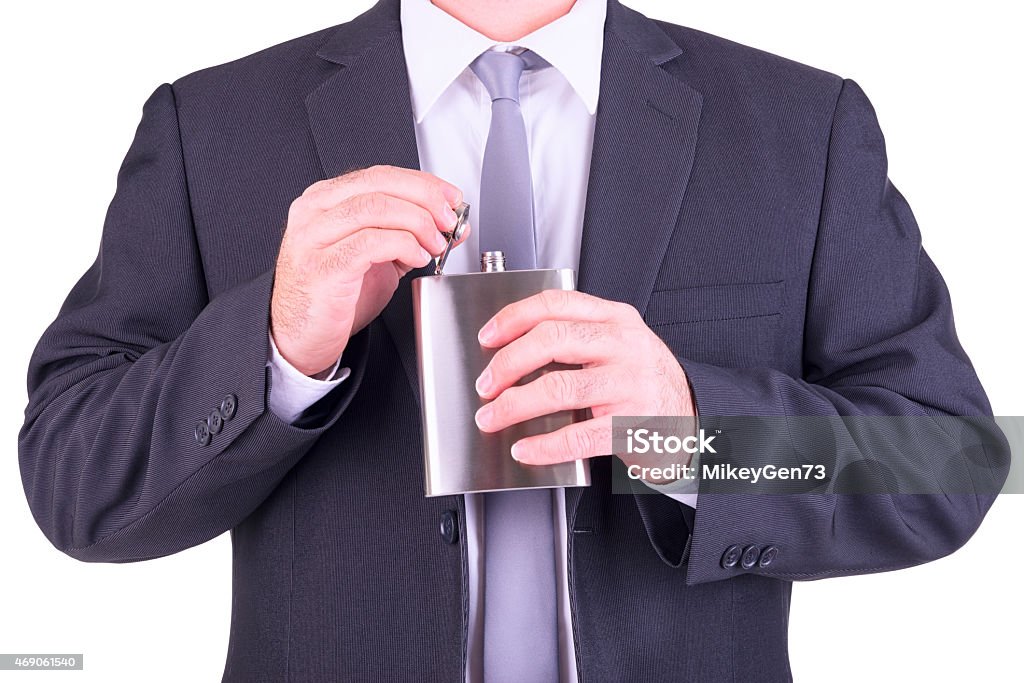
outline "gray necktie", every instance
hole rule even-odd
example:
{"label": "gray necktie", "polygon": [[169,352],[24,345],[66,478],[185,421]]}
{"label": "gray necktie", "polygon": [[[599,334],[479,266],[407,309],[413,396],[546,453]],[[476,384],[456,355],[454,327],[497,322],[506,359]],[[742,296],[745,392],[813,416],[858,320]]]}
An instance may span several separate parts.
{"label": "gray necktie", "polygon": [[[487,682],[539,682],[558,681],[557,601],[552,492],[547,489],[484,493],[485,566],[484,577],[484,677]],[[524,70],[546,65],[535,54],[486,51],[470,65],[492,98],[492,116],[483,162],[480,202],[479,237],[481,251],[503,250],[509,270],[536,268],[531,174],[525,128],[519,104],[519,79]]]}
{"label": "gray necktie", "polygon": [[519,81],[523,70],[541,68],[547,64],[534,53],[526,51],[519,55],[489,50],[480,55],[470,66],[486,88],[492,100],[492,116],[482,164],[479,224],[480,251],[504,251],[507,269],[531,269],[536,267],[532,182],[525,126],[519,102]]}

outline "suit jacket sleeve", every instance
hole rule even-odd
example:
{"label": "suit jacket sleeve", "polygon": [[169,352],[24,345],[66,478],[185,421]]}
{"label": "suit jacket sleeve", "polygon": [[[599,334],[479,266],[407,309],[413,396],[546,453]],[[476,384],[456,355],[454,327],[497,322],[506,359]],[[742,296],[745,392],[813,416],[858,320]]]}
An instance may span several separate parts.
{"label": "suit jacket sleeve", "polygon": [[[55,322],[45,331],[31,359],[28,376],[29,403],[18,442],[23,484],[35,519],[54,546],[76,558],[89,561],[131,561],[166,555],[206,541],[235,526],[256,508],[345,408],[359,384],[368,346],[368,329],[352,339],[342,360],[353,376],[293,426],[268,411],[268,322],[273,270],[209,299],[192,219],[173,88],[164,83],[147,100],[137,133],[118,175],[117,189],[106,217],[98,258],[69,294]],[[229,398],[222,429],[203,446],[195,429]]]}
{"label": "suit jacket sleeve", "polygon": [[[972,447],[962,440],[985,444],[982,458],[992,466],[976,491],[928,495],[890,493],[841,494],[815,493],[777,495],[701,492],[688,544],[662,527],[651,537],[663,561],[686,569],[687,584],[698,584],[749,572],[784,579],[812,579],[901,568],[941,557],[961,546],[976,530],[1006,475],[1009,460],[1002,434],[936,434],[927,416],[991,416],[990,406],[971,364],[956,338],[948,292],[938,271],[922,249],[917,224],[906,201],[888,180],[884,141],[871,104],[857,83],[846,79],[838,97],[832,123],[817,239],[811,270],[805,324],[803,377],[793,377],[768,368],[724,368],[680,358],[690,380],[703,427],[715,416],[779,416],[794,423],[794,416],[922,416],[903,434],[843,434],[843,421],[829,419],[834,462],[842,461],[842,450],[870,440],[891,445],[881,459],[945,462]],[[778,548],[768,566],[723,566],[723,551],[732,545]],[[822,435],[794,428],[770,456],[776,462],[813,450]]]}

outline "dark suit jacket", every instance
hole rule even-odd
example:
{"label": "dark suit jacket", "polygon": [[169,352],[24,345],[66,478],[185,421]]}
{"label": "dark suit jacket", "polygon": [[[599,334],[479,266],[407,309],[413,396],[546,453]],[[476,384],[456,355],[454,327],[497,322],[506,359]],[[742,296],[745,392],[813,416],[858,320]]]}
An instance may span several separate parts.
{"label": "dark suit jacket", "polygon": [[[293,427],[267,411],[268,311],[274,263],[289,205],[312,182],[371,164],[418,165],[396,0],[385,0],[355,20],[162,85],[150,97],[119,176],[96,262],[75,287],[30,361],[28,409],[18,445],[25,488],[35,519],[56,548],[83,561],[126,562],[165,556],[232,531],[234,598],[225,681],[462,680],[467,624],[466,548],[460,538],[438,532],[443,515],[463,523],[462,497],[424,498],[409,281],[407,276],[382,315],[352,339],[343,356],[353,375]],[[947,290],[926,253],[907,202],[887,180],[884,142],[870,103],[855,82],[690,29],[653,21],[611,0],[606,24],[601,87],[579,270],[580,290],[633,304],[682,361],[702,415],[989,414],[990,408],[969,361],[955,338]],[[974,533],[993,496],[701,496],[695,520],[667,496],[613,495],[609,488],[610,457],[594,460],[594,486],[567,491],[571,601],[579,670],[584,680],[778,681],[788,679],[787,628],[791,581],[905,567],[951,553]],[[732,544],[779,549],[769,566],[722,567],[723,551]],[[229,418],[205,446],[196,438],[196,424],[221,408]]]}

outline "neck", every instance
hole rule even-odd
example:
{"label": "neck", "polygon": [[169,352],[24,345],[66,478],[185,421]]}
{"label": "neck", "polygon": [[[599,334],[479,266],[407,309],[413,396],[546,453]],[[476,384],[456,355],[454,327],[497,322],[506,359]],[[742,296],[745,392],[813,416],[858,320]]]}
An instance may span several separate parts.
{"label": "neck", "polygon": [[567,14],[576,0],[431,0],[433,4],[466,25],[493,40],[501,42],[513,42]]}

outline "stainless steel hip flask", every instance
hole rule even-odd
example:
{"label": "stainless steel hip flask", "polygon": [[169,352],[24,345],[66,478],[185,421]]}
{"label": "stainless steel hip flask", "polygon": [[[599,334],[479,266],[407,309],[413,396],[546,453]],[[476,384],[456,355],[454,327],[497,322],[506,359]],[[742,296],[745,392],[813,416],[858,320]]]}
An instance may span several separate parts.
{"label": "stainless steel hip flask", "polygon": [[[475,381],[496,351],[482,348],[477,337],[480,327],[504,306],[547,289],[575,290],[575,272],[570,269],[504,270],[502,252],[486,252],[482,258],[484,272],[467,274],[422,276],[412,281],[412,291],[421,401],[426,496],[434,496],[515,489],[590,485],[589,463],[584,460],[541,466],[519,464],[510,455],[511,446],[523,437],[550,432],[584,418],[585,411],[566,411],[530,420],[493,434],[481,432],[474,422],[475,411],[486,402],[475,391]],[[520,380],[522,385],[547,372],[564,366],[552,364]],[[439,259],[438,272],[444,267]]]}

